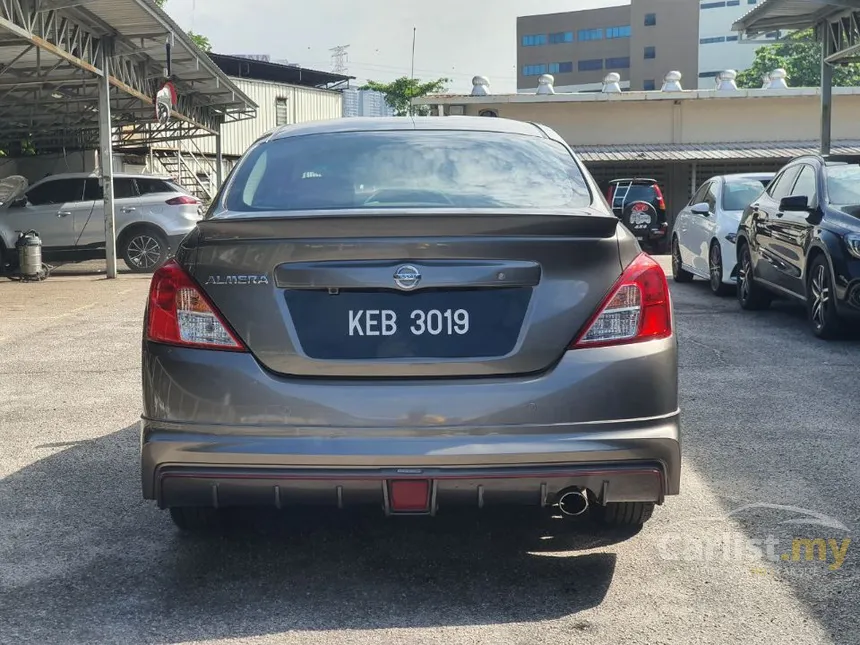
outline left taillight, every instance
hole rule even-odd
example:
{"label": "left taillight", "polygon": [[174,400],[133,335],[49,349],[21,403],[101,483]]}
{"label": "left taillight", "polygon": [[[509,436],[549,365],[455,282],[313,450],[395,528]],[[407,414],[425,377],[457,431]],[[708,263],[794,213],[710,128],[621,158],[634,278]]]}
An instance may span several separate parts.
{"label": "left taillight", "polygon": [[617,345],[667,338],[672,335],[672,313],[668,282],[664,271],[657,261],[643,252],[628,266],[583,330],[568,349]]}
{"label": "left taillight", "polygon": [[666,208],[664,197],[661,190],[659,186],[655,184],[654,186],[654,190],[658,201],[658,205],[661,210],[665,210]]}
{"label": "left taillight", "polygon": [[171,260],[158,269],[152,277],[147,310],[146,334],[147,340],[172,345],[233,351],[247,351],[244,345],[237,337],[196,283],[175,260]]}

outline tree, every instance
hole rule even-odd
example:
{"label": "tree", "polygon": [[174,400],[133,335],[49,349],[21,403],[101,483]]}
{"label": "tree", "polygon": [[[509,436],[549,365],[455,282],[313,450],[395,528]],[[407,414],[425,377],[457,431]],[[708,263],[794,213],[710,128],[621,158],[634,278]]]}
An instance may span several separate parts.
{"label": "tree", "polygon": [[[821,83],[821,44],[816,41],[812,29],[791,33],[786,39],[789,42],[766,45],[758,49],[751,67],[738,74],[736,81],[739,88],[753,89],[762,87],[763,79],[776,69],[781,68],[786,70],[788,85],[795,87],[818,87]],[[833,67],[833,86],[843,87],[860,85],[860,64],[851,64]]]}
{"label": "tree", "polygon": [[[394,109],[397,116],[405,116],[410,114],[411,99],[446,91],[451,79],[441,78],[431,81],[424,82],[404,76],[388,83],[383,83],[370,80],[359,89],[377,91],[383,94],[388,105]],[[414,106],[413,111],[416,115],[429,115],[429,106]]]}
{"label": "tree", "polygon": [[[206,37],[190,31],[186,33],[199,49],[205,52],[211,52],[212,48],[210,40]],[[154,0],[155,4],[160,8],[163,9],[167,1],[168,0]]]}

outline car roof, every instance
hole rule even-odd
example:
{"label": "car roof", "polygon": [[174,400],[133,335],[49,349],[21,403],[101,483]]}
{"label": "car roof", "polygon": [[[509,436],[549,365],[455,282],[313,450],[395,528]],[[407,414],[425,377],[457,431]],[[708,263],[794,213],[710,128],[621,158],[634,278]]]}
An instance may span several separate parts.
{"label": "car roof", "polygon": [[[39,183],[45,180],[64,179],[76,179],[101,178],[100,174],[96,172],[78,172],[74,173],[61,173],[51,174],[40,179],[35,183]],[[164,175],[155,175],[140,173],[128,173],[116,172],[113,174],[114,178],[157,179],[171,181],[175,181],[171,177]]]}
{"label": "car roof", "polygon": [[648,184],[658,184],[657,180],[650,178],[625,178],[610,180],[609,185],[621,183]]}
{"label": "car roof", "polygon": [[270,140],[314,134],[333,133],[422,130],[427,131],[477,131],[510,134],[516,134],[544,138],[548,138],[547,132],[534,123],[509,119],[471,116],[446,116],[444,117],[349,117],[281,126],[271,131],[265,139]]}
{"label": "car roof", "polygon": [[736,179],[753,179],[757,180],[766,179],[771,179],[775,176],[775,172],[752,172],[748,173],[738,173],[728,174],[720,176],[725,180]]}

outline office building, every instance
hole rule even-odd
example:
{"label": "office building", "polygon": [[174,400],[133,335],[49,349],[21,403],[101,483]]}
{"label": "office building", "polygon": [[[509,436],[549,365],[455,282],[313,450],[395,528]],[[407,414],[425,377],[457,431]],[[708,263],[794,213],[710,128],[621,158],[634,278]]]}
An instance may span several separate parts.
{"label": "office building", "polygon": [[394,112],[392,108],[386,103],[384,95],[382,93],[370,90],[362,90],[352,88],[343,90],[343,117],[378,117],[393,116]]}
{"label": "office building", "polygon": [[600,91],[604,76],[613,71],[621,75],[621,89],[642,90],[658,89],[667,71],[677,70],[683,74],[682,86],[689,88],[711,88],[718,72],[728,69],[743,70],[751,64],[755,55],[756,45],[739,44],[731,25],[761,0],[632,0],[629,4],[596,9],[519,17],[517,24],[518,91],[534,92],[541,74],[554,75],[556,91]]}

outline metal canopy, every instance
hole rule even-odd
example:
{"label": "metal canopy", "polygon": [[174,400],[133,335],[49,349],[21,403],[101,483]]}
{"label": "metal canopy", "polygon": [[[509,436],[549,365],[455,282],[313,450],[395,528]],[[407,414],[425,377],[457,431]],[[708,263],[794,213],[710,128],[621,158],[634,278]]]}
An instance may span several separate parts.
{"label": "metal canopy", "polygon": [[[111,124],[116,147],[149,145],[153,142],[216,134],[222,122],[255,117],[256,107],[162,10],[158,9],[151,0],[0,0],[0,149],[13,147],[23,139],[29,139],[40,153],[66,148],[90,149],[99,147],[99,80],[104,77],[103,54],[108,58]],[[179,97],[170,122],[160,126],[155,121],[154,96],[165,79],[168,40],[171,44],[171,78]]]}
{"label": "metal canopy", "polygon": [[745,37],[750,38],[777,30],[802,30],[815,27],[818,38],[825,46],[825,61],[830,64],[853,62],[860,60],[860,0],[766,0],[733,24],[733,29],[742,33]]}

